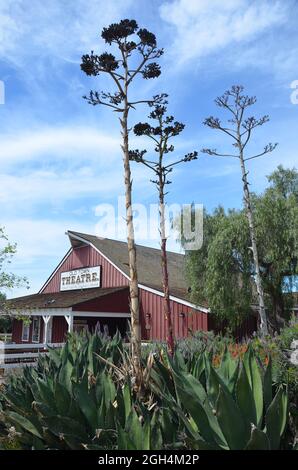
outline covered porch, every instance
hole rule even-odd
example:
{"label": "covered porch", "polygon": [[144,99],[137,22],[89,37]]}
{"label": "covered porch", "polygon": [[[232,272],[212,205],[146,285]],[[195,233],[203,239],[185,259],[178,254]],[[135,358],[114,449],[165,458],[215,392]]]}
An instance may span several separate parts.
{"label": "covered porch", "polygon": [[[130,312],[89,312],[57,311],[55,312],[40,312],[22,313],[22,319],[18,318],[13,319],[13,331],[11,341],[12,344],[23,344],[27,347],[41,344],[45,345],[53,343],[64,343],[67,333],[88,331],[91,332],[100,331],[112,337],[118,330],[123,337],[125,337],[129,327]],[[27,315],[28,321],[25,320]]]}
{"label": "covered porch", "polygon": [[69,291],[47,294],[40,294],[14,299],[12,314],[14,314],[11,343],[16,344],[37,345],[35,344],[64,343],[67,333],[99,330],[111,336],[118,330],[125,337],[129,326],[130,313],[129,308],[129,292],[127,286],[118,288],[97,288],[87,290]]}
{"label": "covered porch", "polygon": [[86,291],[70,291],[47,294],[38,294],[14,299],[11,305],[11,312],[13,316],[12,337],[10,342],[0,344],[0,371],[24,366],[26,364],[34,364],[40,354],[47,354],[48,348],[58,348],[63,345],[68,333],[89,331],[90,332],[100,331],[110,336],[114,335],[118,330],[124,339],[129,329],[130,314],[129,309],[129,292],[127,287],[101,289],[97,288]]}

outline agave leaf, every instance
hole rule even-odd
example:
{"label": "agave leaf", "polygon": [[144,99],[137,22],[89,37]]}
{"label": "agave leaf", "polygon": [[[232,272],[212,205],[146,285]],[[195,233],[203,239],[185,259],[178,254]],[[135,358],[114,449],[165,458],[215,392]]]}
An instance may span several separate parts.
{"label": "agave leaf", "polygon": [[205,366],[203,354],[201,354],[196,360],[194,365],[192,368],[191,373],[195,378],[199,380],[205,368]]}
{"label": "agave leaf", "polygon": [[151,426],[150,419],[147,419],[144,424],[143,426],[142,433],[142,444],[140,449],[137,450],[150,450],[151,448],[150,437],[151,439]]}
{"label": "agave leaf", "polygon": [[207,441],[212,443],[219,439],[221,444],[223,444],[224,438],[217,424],[207,399],[206,393],[200,382],[189,374],[175,372],[174,377],[177,393],[183,406],[189,413],[193,419],[201,436]]}
{"label": "agave leaf", "polygon": [[270,442],[270,446],[271,450],[275,450],[279,448],[280,439],[285,429],[286,424],[287,420],[288,404],[288,397],[286,391],[281,387],[280,387],[272,402],[268,408],[265,419],[266,425],[266,433],[268,437]]}
{"label": "agave leaf", "polygon": [[57,369],[61,364],[61,355],[60,350],[59,350],[49,347],[48,350],[48,354],[51,361],[53,361]]}
{"label": "agave leaf", "polygon": [[270,450],[270,444],[267,436],[266,433],[254,426],[252,426],[252,429],[250,439],[247,445],[246,450]]}
{"label": "agave leaf", "polygon": [[120,450],[135,450],[135,448],[132,441],[131,440],[129,434],[119,425],[118,424],[117,431],[117,449]]}
{"label": "agave leaf", "polygon": [[[151,450],[159,450],[163,447],[164,443],[168,444],[173,442],[173,440],[163,441],[163,439],[161,429],[161,413],[159,410],[155,410],[155,411],[151,420]],[[176,428],[174,427],[172,422],[171,429]]]}
{"label": "agave leaf", "polygon": [[74,391],[75,397],[80,408],[88,424],[93,432],[97,427],[98,422],[97,421],[97,410],[94,402],[90,399],[90,395],[88,392],[88,386],[85,379],[79,384],[74,384]]}
{"label": "agave leaf", "polygon": [[43,416],[56,416],[57,414],[57,412],[51,408],[46,404],[40,401],[36,401],[35,404],[34,409],[42,420]]}
{"label": "agave leaf", "polygon": [[54,417],[44,417],[44,422],[51,433],[58,437],[62,435],[71,436],[81,442],[84,442],[88,440],[88,435],[82,423],[65,416],[58,415]]}
{"label": "agave leaf", "polygon": [[39,395],[35,394],[35,398],[37,401],[41,401],[54,411],[58,412],[57,411],[56,402],[55,397],[48,380],[45,383],[43,380],[39,379],[37,382],[38,394]]}
{"label": "agave leaf", "polygon": [[244,357],[244,361],[243,362],[251,388],[254,399],[256,418],[256,422],[257,428],[261,426],[263,414],[263,388],[262,379],[259,367],[251,348],[249,348]]}
{"label": "agave leaf", "polygon": [[58,414],[64,415],[68,415],[68,411],[70,406],[71,401],[71,397],[66,387],[64,387],[61,383],[57,382],[56,382],[54,390],[54,394],[56,405],[56,409],[57,407]]}
{"label": "agave leaf", "polygon": [[225,382],[224,381],[215,370],[211,364],[212,363],[209,363],[205,370],[207,371],[207,392],[208,398],[211,403],[215,407],[218,398],[220,386],[221,387],[229,394],[230,393],[228,388]]}
{"label": "agave leaf", "polygon": [[116,395],[116,388],[110,376],[106,374],[102,373],[103,374],[99,375],[102,386],[103,394],[103,398],[105,402],[106,407],[108,408],[110,404],[114,402]]}
{"label": "agave leaf", "polygon": [[264,386],[264,400],[266,409],[267,409],[272,401],[272,362],[271,357],[269,357],[269,361],[264,374],[264,380],[263,378]]}
{"label": "agave leaf", "polygon": [[247,426],[250,427],[251,422],[255,425],[257,424],[256,413],[254,399],[245,368],[242,363],[242,365],[236,386],[236,396],[237,402]]}
{"label": "agave leaf", "polygon": [[32,403],[34,399],[34,398],[30,393],[31,397],[29,400],[28,398],[23,396],[16,390],[11,390],[7,389],[4,394],[1,395],[5,401],[9,403],[13,408],[15,410],[21,413],[26,413],[30,414],[32,410]]}
{"label": "agave leaf", "polygon": [[66,360],[60,370],[58,377],[58,381],[66,387],[70,394],[72,391],[72,383],[71,378],[73,374],[74,370],[73,364],[68,360]]}
{"label": "agave leaf", "polygon": [[244,449],[249,438],[249,432],[246,427],[239,408],[237,404],[233,399],[231,393],[227,391],[220,384],[219,389],[219,393],[216,406],[216,414],[220,427],[231,450],[240,450]]}
{"label": "agave leaf", "polygon": [[41,429],[38,429],[38,425],[37,424],[32,422],[32,416],[31,416],[27,418],[15,412],[11,411],[7,412],[7,414],[9,420],[20,426],[25,430],[37,437],[42,439],[42,434]]}
{"label": "agave leaf", "polygon": [[171,407],[167,408],[163,407],[160,411],[159,416],[160,425],[163,437],[165,442],[169,443],[173,443],[175,441],[176,437],[176,433],[178,426],[177,420],[177,416],[175,412],[175,407],[178,406],[174,403]]}
{"label": "agave leaf", "polygon": [[126,422],[125,429],[130,438],[130,445],[133,445],[132,449],[135,450],[142,450],[143,440],[143,431],[142,426],[138,418],[138,416],[134,409],[132,408]]}
{"label": "agave leaf", "polygon": [[177,349],[176,350],[173,359],[173,367],[176,368],[177,368],[182,371],[182,370],[186,371],[187,369],[187,367],[183,356],[181,352]]}
{"label": "agave leaf", "polygon": [[95,350],[94,346],[96,335],[92,335],[89,337],[88,346],[87,363],[87,367],[90,373],[94,375],[95,371],[94,364],[94,358],[95,360],[94,354]]}
{"label": "agave leaf", "polygon": [[[161,391],[167,390],[171,395],[175,397],[176,395],[171,373],[170,369],[165,366],[162,362],[156,359],[155,364],[158,370],[156,372],[160,374],[160,379],[162,379],[163,386]],[[154,369],[152,369],[150,373],[154,374]],[[152,378],[154,378],[154,375],[152,375]]]}
{"label": "agave leaf", "polygon": [[131,401],[131,393],[130,388],[128,384],[125,384],[123,388],[123,395],[125,414],[125,419],[127,419],[130,414],[132,406]]}
{"label": "agave leaf", "polygon": [[228,380],[230,376],[230,370],[232,366],[231,363],[231,358],[226,346],[225,346],[223,355],[221,361],[219,369],[218,367],[218,372],[220,376],[228,382]]}

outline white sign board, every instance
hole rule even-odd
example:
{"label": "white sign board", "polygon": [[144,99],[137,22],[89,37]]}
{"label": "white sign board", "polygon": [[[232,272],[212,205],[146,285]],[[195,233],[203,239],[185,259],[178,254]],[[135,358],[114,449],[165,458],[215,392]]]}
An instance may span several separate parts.
{"label": "white sign board", "polygon": [[71,271],[61,273],[60,286],[60,291],[76,290],[81,289],[86,289],[91,288],[100,287],[100,266],[78,269]]}

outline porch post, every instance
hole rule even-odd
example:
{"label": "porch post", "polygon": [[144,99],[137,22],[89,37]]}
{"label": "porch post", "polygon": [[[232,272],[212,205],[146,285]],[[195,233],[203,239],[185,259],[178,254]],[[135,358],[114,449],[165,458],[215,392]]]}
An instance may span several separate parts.
{"label": "porch post", "polygon": [[43,343],[46,344],[47,344],[47,340],[48,324],[51,317],[50,315],[42,315],[42,316],[44,323],[44,336]]}
{"label": "porch post", "polygon": [[73,315],[71,314],[67,315],[64,315],[66,322],[67,320],[68,326],[68,331],[70,334],[73,330]]}

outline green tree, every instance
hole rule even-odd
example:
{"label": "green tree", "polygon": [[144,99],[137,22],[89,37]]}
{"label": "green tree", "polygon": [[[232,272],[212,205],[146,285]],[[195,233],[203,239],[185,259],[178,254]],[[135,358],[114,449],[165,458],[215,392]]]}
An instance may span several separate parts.
{"label": "green tree", "polygon": [[256,235],[259,242],[259,253],[264,290],[267,295],[267,301],[268,307],[272,313],[272,320],[276,327],[285,316],[286,310],[290,308],[293,299],[291,295],[292,290],[297,290],[298,284],[298,268],[297,263],[298,255],[298,173],[295,169],[287,170],[281,166],[267,178],[271,184],[262,196],[253,195],[253,204],[255,208]]}
{"label": "green tree", "polygon": [[106,44],[110,46],[116,55],[107,52],[97,55],[92,52],[82,56],[81,69],[89,76],[107,76],[115,87],[115,93],[91,91],[89,95],[84,97],[92,106],[101,105],[108,107],[120,117],[122,143],[121,145],[123,157],[126,210],[127,238],[130,276],[130,299],[132,334],[132,353],[137,380],[140,378],[141,334],[139,310],[138,279],[132,205],[132,183],[129,153],[129,125],[128,120],[130,111],[135,109],[139,104],[158,103],[160,96],[155,96],[150,99],[133,99],[131,91],[132,85],[137,78],[150,79],[158,77],[161,73],[160,67],[155,61],[163,54],[163,50],[158,48],[155,35],[146,29],[139,28],[135,20],[124,19],[103,29],[101,36]]}
{"label": "green tree", "polygon": [[[0,333],[7,333],[11,332],[12,322],[11,317],[8,315],[2,315],[4,314],[0,315]],[[6,297],[5,294],[4,294],[0,292],[0,309],[5,306]]]}
{"label": "green tree", "polygon": [[[191,287],[192,300],[198,304],[207,299],[210,309],[217,318],[228,320],[230,326],[235,327],[247,315],[252,312],[252,305],[257,303],[255,287],[253,280],[254,272],[254,264],[251,250],[249,248],[250,233],[247,218],[244,210],[239,211],[233,210],[225,212],[223,208],[219,208],[212,214],[204,213],[204,241],[202,250],[187,252],[187,273]],[[298,174],[296,170],[286,170],[281,166],[267,178],[271,185],[260,195],[251,194],[251,202],[255,216],[256,238],[259,249],[260,271],[264,288],[264,295],[266,307],[270,313],[269,319],[273,328],[277,328],[279,323],[286,317],[288,308],[291,302],[290,292],[297,281],[298,267],[297,268],[298,250],[297,230],[298,224],[298,206],[297,202]],[[290,279],[288,292],[285,287],[285,278]]]}
{"label": "green tree", "polygon": [[9,314],[9,310],[6,302],[6,298],[5,291],[25,285],[29,286],[26,277],[21,277],[7,271],[7,269],[11,262],[12,258],[16,252],[16,244],[11,244],[8,240],[7,236],[4,231],[3,227],[0,227],[0,312],[2,315]]}

